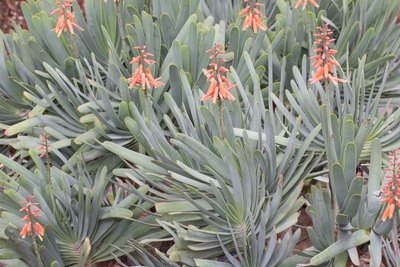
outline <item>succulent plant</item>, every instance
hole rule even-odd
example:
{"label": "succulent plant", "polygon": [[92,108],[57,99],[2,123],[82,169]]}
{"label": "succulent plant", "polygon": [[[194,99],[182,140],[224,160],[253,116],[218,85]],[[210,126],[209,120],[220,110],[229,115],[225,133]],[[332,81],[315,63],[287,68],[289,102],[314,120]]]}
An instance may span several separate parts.
{"label": "succulent plant", "polygon": [[[350,262],[360,266],[362,258],[359,252],[368,250],[371,266],[379,266],[383,260],[390,266],[398,266],[398,212],[386,168],[395,165],[387,155],[400,145],[400,112],[398,108],[400,41],[400,1],[394,0],[381,2],[370,0],[339,1],[327,0],[305,1],[276,0],[264,2],[253,0],[128,0],[105,1],[86,0],[84,10],[74,0],[28,0],[21,5],[28,28],[0,34],[0,224],[0,262],[25,266],[89,266],[112,260],[123,266],[139,265],[154,266],[345,266]],[[21,212],[21,200],[35,196],[37,211]],[[299,230],[299,214],[304,208],[312,223]],[[312,245],[300,251],[298,245],[302,233],[307,235]]]}
{"label": "succulent plant", "polygon": [[[6,173],[1,172],[6,188],[0,193],[0,207],[3,211],[2,217],[5,222],[9,222],[10,226],[5,229],[10,246],[17,251],[24,262],[31,266],[37,266],[36,256],[32,250],[32,241],[18,236],[22,225],[20,221],[20,202],[29,196],[34,196],[42,215],[38,219],[42,225],[46,226],[43,242],[39,242],[39,250],[44,266],[51,266],[89,265],[107,260],[123,254],[119,247],[127,244],[128,237],[139,240],[161,235],[159,229],[150,215],[143,219],[143,226],[133,218],[141,217],[153,205],[143,200],[137,195],[129,194],[123,188],[126,184],[120,180],[110,183],[110,175],[105,166],[100,168],[95,177],[88,176],[83,166],[76,170],[77,176],[72,176],[55,167],[47,169],[44,162],[39,158],[37,152],[31,150],[30,153],[37,166],[31,171],[0,154],[0,162],[16,173],[8,177]],[[148,185],[136,189],[144,195],[149,189]]]}

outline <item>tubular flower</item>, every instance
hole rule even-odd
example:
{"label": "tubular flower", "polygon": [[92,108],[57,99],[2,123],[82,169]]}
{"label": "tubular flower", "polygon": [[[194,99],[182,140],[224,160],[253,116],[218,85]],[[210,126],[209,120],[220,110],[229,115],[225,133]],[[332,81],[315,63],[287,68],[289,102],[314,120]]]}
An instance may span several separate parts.
{"label": "tubular flower", "polygon": [[316,68],[315,76],[310,80],[311,84],[319,82],[323,80],[329,80],[337,86],[339,81],[343,83],[347,80],[340,79],[331,75],[333,74],[334,66],[340,67],[340,64],[335,60],[333,56],[337,53],[337,50],[331,49],[329,46],[336,40],[330,37],[334,33],[329,28],[327,24],[322,27],[317,27],[319,33],[313,35],[317,36],[317,40],[313,43],[319,47],[313,51],[318,54],[312,57],[311,57],[314,61],[311,65]]}
{"label": "tubular flower", "polygon": [[314,0],[298,0],[296,4],[295,3],[295,8],[298,9],[302,4],[303,6],[303,10],[305,9],[308,3],[310,3],[317,8],[319,8],[319,4]]}
{"label": "tubular flower", "polygon": [[146,46],[136,46],[135,49],[139,51],[139,55],[133,59],[130,63],[133,64],[139,64],[138,68],[134,71],[131,77],[127,80],[130,83],[129,88],[131,89],[138,85],[140,86],[142,90],[150,90],[152,87],[157,88],[165,84],[159,81],[160,78],[155,79],[152,75],[150,69],[146,65],[150,66],[156,63],[156,61],[148,58],[154,56],[154,55],[146,51]]}
{"label": "tubular flower", "polygon": [[229,80],[224,76],[229,70],[225,67],[221,65],[227,61],[219,56],[225,54],[222,43],[216,43],[212,49],[206,51],[211,54],[209,58],[212,59],[212,63],[209,64],[210,68],[204,72],[207,78],[211,83],[206,94],[200,99],[203,100],[212,99],[214,104],[218,100],[222,100],[226,99],[230,100],[234,100],[235,98],[229,91],[237,85],[231,84]]}
{"label": "tubular flower", "polygon": [[400,207],[400,160],[399,162],[400,155],[400,151],[397,149],[389,155],[389,167],[385,169],[386,171],[386,183],[381,190],[383,197],[382,201],[388,203],[382,217],[382,221],[386,221],[387,218],[392,219],[396,209],[396,207]]}
{"label": "tubular flower", "polygon": [[43,158],[43,157],[48,155],[49,151],[49,145],[48,140],[49,136],[45,133],[44,133],[40,136],[41,144],[39,147],[39,151],[41,152],[40,157]]}
{"label": "tubular flower", "polygon": [[64,0],[63,2],[61,1],[56,2],[56,5],[59,6],[59,7],[52,11],[51,14],[55,14],[57,13],[59,14],[56,26],[52,31],[56,32],[59,38],[63,31],[69,31],[70,34],[74,34],[74,28],[79,29],[77,30],[83,31],[83,27],[82,29],[75,21],[75,17],[73,13],[72,11],[71,13],[72,1],[74,0]]}
{"label": "tubular flower", "polygon": [[38,222],[35,222],[35,219],[41,216],[40,212],[42,212],[37,207],[38,203],[35,203],[31,202],[35,196],[31,196],[26,199],[26,201],[22,201],[21,204],[24,205],[20,210],[21,211],[26,213],[26,214],[21,220],[25,222],[27,222],[26,223],[21,230],[20,235],[24,239],[27,235],[36,237],[37,236],[42,242],[44,234],[44,229],[42,225]]}
{"label": "tubular flower", "polygon": [[264,5],[260,3],[254,3],[253,0],[244,0],[246,7],[239,13],[240,17],[242,15],[246,15],[246,16],[242,29],[242,31],[246,31],[251,25],[253,32],[257,33],[258,29],[259,28],[264,31],[268,28],[261,20],[263,16],[263,14],[256,8]]}

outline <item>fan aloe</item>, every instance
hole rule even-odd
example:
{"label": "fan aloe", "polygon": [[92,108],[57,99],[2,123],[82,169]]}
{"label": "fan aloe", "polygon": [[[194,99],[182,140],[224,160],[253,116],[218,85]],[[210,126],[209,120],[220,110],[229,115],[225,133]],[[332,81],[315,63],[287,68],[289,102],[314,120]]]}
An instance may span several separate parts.
{"label": "fan aloe", "polygon": [[[398,147],[400,138],[398,99],[400,30],[397,19],[400,3],[396,0],[380,1],[366,0],[344,1],[318,0],[301,9],[302,1],[180,0],[128,0],[104,1],[86,0],[84,11],[73,0],[73,17],[66,18],[84,30],[61,32],[60,15],[51,12],[58,5],[56,0],[28,0],[21,5],[29,30],[16,27],[14,33],[0,33],[0,129],[0,178],[1,237],[9,243],[4,252],[8,258],[20,258],[31,265],[40,264],[29,236],[24,239],[20,236],[20,201],[31,194],[37,198],[43,213],[38,219],[45,227],[44,241],[39,243],[40,258],[49,266],[90,265],[115,258],[120,265],[177,266],[293,266],[301,264],[345,266],[348,260],[360,265],[359,247],[368,245],[371,265],[379,266],[384,256],[388,264],[396,265],[396,216],[388,216],[379,195],[384,181],[382,167],[387,164],[385,153]],[[230,90],[229,101],[207,90],[218,75],[204,75],[210,59],[206,51],[218,44],[227,52],[218,59],[224,62],[224,82]],[[314,34],[321,24],[329,24],[331,41],[336,43],[328,55],[338,63],[322,73],[322,65],[312,64],[315,46]],[[296,250],[301,231],[293,229],[304,205],[312,223],[306,229],[312,245],[303,251]],[[143,47],[154,60],[143,69],[144,79],[135,61]],[[322,75],[346,82],[337,86],[321,80]],[[150,81],[156,88],[146,85],[146,78],[160,77],[159,82]],[[245,11],[247,5],[257,6],[257,13]],[[39,156],[44,145],[39,137],[46,135],[45,153]],[[262,15],[262,23],[258,22],[253,14]]]}
{"label": "fan aloe", "polygon": [[[151,236],[158,236],[162,232],[154,230],[158,228],[151,216],[146,216],[143,226],[131,218],[137,218],[143,215],[153,205],[142,200],[138,195],[128,194],[122,187],[125,183],[121,180],[116,188],[109,182],[110,176],[106,167],[101,167],[95,177],[89,177],[82,168],[75,171],[80,174],[75,177],[68,174],[55,167],[50,168],[50,173],[36,153],[31,150],[30,154],[37,167],[31,171],[0,154],[0,162],[11,169],[16,174],[7,178],[7,173],[1,172],[6,188],[0,194],[0,207],[3,211],[2,218],[13,225],[6,228],[10,246],[18,252],[21,259],[31,266],[37,266],[37,260],[31,249],[31,241],[22,239],[18,234],[22,225],[18,217],[20,207],[19,203],[31,194],[39,204],[42,214],[38,219],[42,224],[46,225],[44,241],[39,243],[39,250],[44,266],[65,266],[78,265],[82,266],[108,260],[123,254],[117,247],[127,244],[127,238],[145,239]],[[143,186],[137,189],[142,195],[149,191],[149,186]],[[114,193],[109,193],[110,189]]]}

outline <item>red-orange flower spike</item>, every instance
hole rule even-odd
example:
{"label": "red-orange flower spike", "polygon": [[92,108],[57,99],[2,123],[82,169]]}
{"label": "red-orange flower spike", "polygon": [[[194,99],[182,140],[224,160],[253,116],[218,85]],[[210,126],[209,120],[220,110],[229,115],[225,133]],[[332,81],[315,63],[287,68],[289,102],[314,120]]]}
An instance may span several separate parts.
{"label": "red-orange flower spike", "polygon": [[217,80],[213,78],[211,79],[211,83],[206,94],[202,97],[202,100],[212,99],[214,104],[215,103],[216,103],[218,99],[222,100],[226,99],[229,100],[233,100],[236,98],[228,91],[230,90],[236,86],[235,84],[231,84],[226,78],[227,77],[221,77],[219,74]]}
{"label": "red-orange flower spike", "polygon": [[338,52],[335,50],[330,48],[330,45],[336,40],[330,37],[334,33],[329,28],[327,24],[322,27],[318,27],[319,34],[314,34],[317,38],[315,42],[314,42],[318,47],[313,51],[317,53],[315,56],[311,57],[314,61],[311,65],[316,68],[315,76],[309,81],[313,84],[325,80],[329,80],[337,86],[339,82],[343,83],[347,81],[346,80],[338,78],[332,75],[334,70],[334,66],[340,67],[340,64],[332,57]]}
{"label": "red-orange flower spike", "polygon": [[24,205],[20,210],[21,211],[26,213],[26,214],[21,220],[27,223],[22,227],[20,234],[21,237],[24,238],[28,235],[29,236],[37,237],[41,240],[43,240],[44,232],[45,232],[43,226],[38,222],[34,220],[42,215],[40,214],[41,210],[36,207],[40,204],[31,202],[33,198],[35,197],[31,196],[26,199],[26,201],[22,201],[21,204]]}
{"label": "red-orange flower spike", "polygon": [[49,144],[48,140],[49,136],[45,133],[44,133],[40,136],[41,144],[39,147],[40,157],[42,158],[46,156],[48,156],[49,152]]}
{"label": "red-orange flower spike", "polygon": [[257,33],[258,29],[259,28],[264,31],[269,28],[261,21],[261,19],[264,15],[256,8],[264,5],[260,3],[256,3],[252,2],[255,0],[244,0],[244,2],[246,7],[239,13],[240,17],[242,15],[246,15],[244,23],[242,29],[242,31],[246,31],[249,27],[252,27],[253,32]]}
{"label": "red-orange flower spike", "polygon": [[72,6],[72,4],[73,0],[65,0],[63,1],[57,1],[55,4],[60,7],[58,8],[57,8],[51,12],[52,15],[56,13],[60,12],[67,8],[71,8]]}
{"label": "red-orange flower spike", "polygon": [[139,64],[138,68],[134,71],[132,75],[128,80],[129,84],[129,88],[131,89],[138,85],[144,90],[150,90],[152,87],[157,88],[164,85],[163,83],[159,81],[160,78],[155,79],[152,75],[149,67],[146,67],[146,65],[150,66],[156,63],[156,61],[148,58],[154,56],[154,55],[146,51],[146,46],[137,46],[133,48],[138,50],[139,54],[136,58],[135,56],[130,63],[132,64]]}
{"label": "red-orange flower spike", "polygon": [[296,4],[295,5],[295,9],[298,9],[302,4],[303,6],[303,10],[305,9],[308,3],[310,3],[317,8],[319,8],[319,4],[314,0],[298,0]]}
{"label": "red-orange flower spike", "polygon": [[397,149],[389,155],[389,166],[386,170],[386,183],[383,187],[381,191],[382,191],[383,197],[382,201],[388,203],[382,217],[382,221],[385,221],[387,218],[392,219],[396,211],[396,207],[400,207],[400,160],[399,162],[400,155],[400,151]]}
{"label": "red-orange flower spike", "polygon": [[52,31],[56,32],[59,38],[63,31],[67,31],[71,34],[75,34],[74,28],[79,29],[77,30],[83,31],[83,28],[82,28],[76,23],[74,14],[71,10],[73,0],[63,0],[65,1],[60,1],[56,2],[56,6],[60,6],[51,12],[51,14],[54,14],[59,13],[59,15],[56,26]]}
{"label": "red-orange flower spike", "polygon": [[229,70],[225,67],[221,65],[227,61],[219,56],[226,54],[225,53],[224,49],[224,44],[220,43],[216,43],[212,49],[206,51],[211,54],[209,58],[213,60],[209,65],[211,67],[205,71],[205,76],[206,74],[208,80],[211,82],[207,92],[202,98],[202,100],[212,99],[214,104],[219,100],[234,100],[235,98],[229,91],[237,85],[231,84],[229,80],[224,76]]}

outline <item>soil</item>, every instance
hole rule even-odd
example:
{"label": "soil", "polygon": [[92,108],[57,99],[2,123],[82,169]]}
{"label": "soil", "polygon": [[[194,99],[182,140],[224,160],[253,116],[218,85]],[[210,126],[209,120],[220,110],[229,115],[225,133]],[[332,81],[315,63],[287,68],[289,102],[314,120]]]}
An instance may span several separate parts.
{"label": "soil", "polygon": [[4,32],[9,32],[13,27],[13,21],[22,26],[22,27],[26,27],[22,14],[20,7],[21,0],[0,0],[0,29]]}

